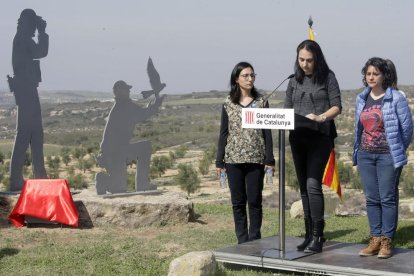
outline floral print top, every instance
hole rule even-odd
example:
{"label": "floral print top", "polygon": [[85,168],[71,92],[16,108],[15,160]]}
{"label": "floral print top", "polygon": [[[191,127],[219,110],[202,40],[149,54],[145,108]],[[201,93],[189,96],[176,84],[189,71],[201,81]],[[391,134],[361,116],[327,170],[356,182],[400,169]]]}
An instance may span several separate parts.
{"label": "floral print top", "polygon": [[223,105],[221,123],[218,151],[216,162],[217,167],[224,167],[224,163],[254,163],[270,165],[274,165],[275,161],[273,155],[273,148],[271,132],[269,129],[258,129],[242,128],[242,108],[268,108],[268,103],[261,95],[252,101],[249,105],[245,106],[233,103],[228,95]]}

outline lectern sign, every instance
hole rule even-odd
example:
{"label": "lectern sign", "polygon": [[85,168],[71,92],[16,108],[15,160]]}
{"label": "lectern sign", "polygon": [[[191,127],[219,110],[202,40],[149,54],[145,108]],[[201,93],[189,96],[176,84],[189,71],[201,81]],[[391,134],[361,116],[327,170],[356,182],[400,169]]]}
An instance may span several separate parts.
{"label": "lectern sign", "polygon": [[294,109],[272,108],[242,108],[242,128],[269,129],[285,129],[290,130],[294,129]]}

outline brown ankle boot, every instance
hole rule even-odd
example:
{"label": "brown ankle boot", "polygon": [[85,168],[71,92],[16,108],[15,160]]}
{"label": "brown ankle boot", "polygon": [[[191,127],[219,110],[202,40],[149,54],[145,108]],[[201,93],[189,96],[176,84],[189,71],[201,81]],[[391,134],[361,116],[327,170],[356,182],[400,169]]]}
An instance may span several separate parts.
{"label": "brown ankle boot", "polygon": [[382,236],[381,239],[381,243],[380,250],[378,254],[378,258],[384,259],[388,258],[392,256],[392,239],[388,237]]}
{"label": "brown ankle boot", "polygon": [[359,255],[362,256],[372,256],[376,254],[380,251],[381,245],[381,237],[372,236],[371,235],[370,240],[368,245],[369,246],[359,252]]}

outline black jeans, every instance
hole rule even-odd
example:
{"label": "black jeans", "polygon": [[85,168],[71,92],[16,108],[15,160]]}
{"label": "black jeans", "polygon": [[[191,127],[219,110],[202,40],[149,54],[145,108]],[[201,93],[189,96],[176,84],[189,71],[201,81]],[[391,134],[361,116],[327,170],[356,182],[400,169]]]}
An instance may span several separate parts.
{"label": "black jeans", "polygon": [[[244,164],[226,164],[226,168],[230,190],[236,234],[239,244],[249,241],[261,238],[261,228],[263,211],[262,210],[262,196],[264,172],[264,165],[253,163],[246,163]],[[248,230],[247,223],[246,203],[248,203],[250,225]]]}
{"label": "black jeans", "polygon": [[332,138],[316,131],[304,128],[300,128],[290,132],[289,138],[292,154],[300,189],[305,218],[311,218],[314,222],[323,220],[324,216],[324,198],[322,188],[322,181],[323,173],[333,146]]}

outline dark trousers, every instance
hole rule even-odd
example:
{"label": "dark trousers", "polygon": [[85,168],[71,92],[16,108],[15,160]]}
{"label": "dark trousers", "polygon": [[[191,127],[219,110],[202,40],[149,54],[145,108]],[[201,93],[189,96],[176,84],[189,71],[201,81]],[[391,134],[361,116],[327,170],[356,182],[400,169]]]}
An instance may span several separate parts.
{"label": "dark trousers", "polygon": [[[226,168],[230,190],[236,234],[239,244],[249,241],[261,238],[261,228],[263,211],[262,210],[262,196],[264,172],[264,165],[252,163],[246,163],[244,164],[226,164]],[[246,207],[246,203],[248,203],[249,216],[250,224],[248,229],[248,227]]]}
{"label": "dark trousers", "polygon": [[299,184],[305,218],[311,218],[313,222],[323,220],[324,216],[324,198],[322,188],[322,181],[323,173],[333,146],[332,138],[313,130],[303,128],[291,131],[289,137],[293,159]]}

